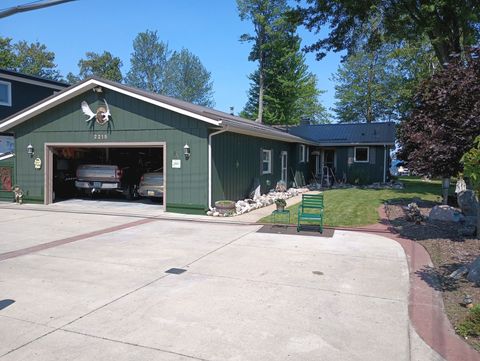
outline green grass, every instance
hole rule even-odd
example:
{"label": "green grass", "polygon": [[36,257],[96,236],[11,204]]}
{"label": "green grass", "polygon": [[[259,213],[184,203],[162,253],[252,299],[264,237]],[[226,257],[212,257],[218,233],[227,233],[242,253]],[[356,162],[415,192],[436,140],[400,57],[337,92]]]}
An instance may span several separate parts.
{"label": "green grass", "polygon": [[[410,199],[416,197],[424,200],[439,201],[441,197],[441,180],[424,182],[418,177],[403,177],[399,180],[405,184],[405,188],[401,190],[389,189],[381,189],[383,190],[351,188],[345,189],[333,189],[324,191],[325,215],[324,224],[328,226],[359,226],[377,223],[378,219],[378,209],[380,205],[389,200]],[[296,224],[299,203],[286,208],[291,212],[291,223]],[[273,223],[273,216],[268,216],[261,219],[259,222],[264,223]]]}

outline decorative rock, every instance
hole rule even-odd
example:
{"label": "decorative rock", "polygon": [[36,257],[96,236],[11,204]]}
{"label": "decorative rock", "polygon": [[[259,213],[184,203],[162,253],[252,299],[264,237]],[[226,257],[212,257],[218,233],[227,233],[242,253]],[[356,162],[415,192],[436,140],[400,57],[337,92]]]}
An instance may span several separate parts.
{"label": "decorative rock", "polygon": [[217,217],[221,214],[219,212],[215,212],[212,214],[214,217]]}
{"label": "decorative rock", "polygon": [[476,199],[475,194],[472,190],[466,190],[459,193],[458,193],[457,197],[457,201],[460,208],[465,216],[477,216],[477,203]]}
{"label": "decorative rock", "polygon": [[212,216],[213,214],[213,213],[210,209],[209,212],[208,210],[206,214],[209,216]]}
{"label": "decorative rock", "polygon": [[470,264],[468,273],[467,278],[468,281],[473,282],[480,286],[480,257],[477,257],[474,262]]}
{"label": "decorative rock", "polygon": [[456,184],[455,193],[458,194],[461,192],[465,191],[467,190],[465,181],[463,181],[465,180],[461,178],[457,180]]}
{"label": "decorative rock", "polygon": [[447,205],[435,205],[430,212],[429,216],[429,220],[433,220],[451,222],[460,222],[461,218],[460,216],[460,212],[456,209]]}
{"label": "decorative rock", "polygon": [[276,192],[285,192],[287,189],[287,185],[284,181],[281,181],[277,182],[275,189]]}
{"label": "decorative rock", "polygon": [[469,268],[467,266],[463,266],[461,267],[450,274],[448,277],[455,279],[459,279],[463,276],[469,272]]}
{"label": "decorative rock", "polygon": [[468,237],[472,236],[476,234],[476,226],[473,224],[469,224],[465,223],[458,231],[459,236]]}

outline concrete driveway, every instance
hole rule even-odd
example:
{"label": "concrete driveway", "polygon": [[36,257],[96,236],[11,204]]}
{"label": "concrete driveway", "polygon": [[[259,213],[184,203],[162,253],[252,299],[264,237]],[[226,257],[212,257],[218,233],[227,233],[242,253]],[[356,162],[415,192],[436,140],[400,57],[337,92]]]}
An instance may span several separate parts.
{"label": "concrete driveway", "polygon": [[408,320],[408,270],[404,252],[398,244],[384,237],[337,230],[332,238],[257,233],[259,226],[222,224],[93,214],[88,215],[24,209],[18,208],[0,209],[0,360],[97,360],[182,360],[296,360],[321,361],[338,360],[441,360],[415,334]]}

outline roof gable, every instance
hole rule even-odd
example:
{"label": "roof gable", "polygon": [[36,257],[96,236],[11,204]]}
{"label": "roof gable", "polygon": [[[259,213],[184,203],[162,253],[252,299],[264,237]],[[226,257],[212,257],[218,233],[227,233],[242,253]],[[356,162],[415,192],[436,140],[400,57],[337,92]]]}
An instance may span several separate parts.
{"label": "roof gable", "polygon": [[263,138],[274,139],[283,141],[310,144],[314,145],[316,143],[310,141],[282,131],[269,126],[251,121],[226,113],[173,98],[145,91],[114,82],[93,77],[85,80],[64,90],[5,119],[0,125],[0,131],[6,131],[36,116],[71,99],[81,94],[99,87],[112,90],[140,100],[190,117],[207,123],[216,128]]}

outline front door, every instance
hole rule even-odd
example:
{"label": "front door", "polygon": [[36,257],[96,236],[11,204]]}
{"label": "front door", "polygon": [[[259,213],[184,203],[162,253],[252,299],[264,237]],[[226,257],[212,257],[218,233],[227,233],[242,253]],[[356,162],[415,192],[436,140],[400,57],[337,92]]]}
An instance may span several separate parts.
{"label": "front door", "polygon": [[281,180],[285,182],[287,185],[288,177],[288,170],[287,165],[288,157],[288,153],[284,151],[284,152],[281,153]]}

